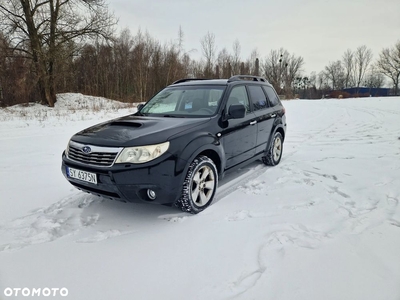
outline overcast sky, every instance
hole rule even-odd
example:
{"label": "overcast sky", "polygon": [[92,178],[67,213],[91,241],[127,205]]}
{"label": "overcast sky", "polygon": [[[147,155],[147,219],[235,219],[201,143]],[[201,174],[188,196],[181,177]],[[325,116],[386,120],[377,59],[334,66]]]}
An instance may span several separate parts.
{"label": "overcast sky", "polygon": [[108,0],[110,9],[119,19],[119,28],[129,28],[133,36],[140,27],[162,43],[177,39],[180,25],[184,33],[184,47],[186,51],[197,49],[191,55],[194,59],[202,56],[200,41],[208,31],[215,34],[217,48],[217,52],[225,47],[231,52],[234,41],[238,39],[241,45],[241,55],[243,59],[248,58],[252,50],[256,48],[260,54],[261,59],[271,51],[282,47],[298,56],[302,56],[305,62],[304,69],[306,74],[322,71],[329,62],[340,59],[347,49],[355,50],[358,46],[365,45],[373,51],[375,60],[383,47],[392,47],[400,38],[400,0],[284,0],[280,1],[242,0],[152,0]]}

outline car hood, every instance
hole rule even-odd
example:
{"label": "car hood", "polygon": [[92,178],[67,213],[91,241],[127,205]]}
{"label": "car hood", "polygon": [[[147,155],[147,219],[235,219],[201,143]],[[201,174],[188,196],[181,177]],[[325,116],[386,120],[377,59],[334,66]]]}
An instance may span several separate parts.
{"label": "car hood", "polygon": [[208,122],[210,118],[182,118],[160,117],[146,117],[129,115],[90,127],[74,135],[71,140],[80,143],[99,146],[116,147],[124,147],[146,145],[157,144],[167,141],[172,136],[189,129]]}

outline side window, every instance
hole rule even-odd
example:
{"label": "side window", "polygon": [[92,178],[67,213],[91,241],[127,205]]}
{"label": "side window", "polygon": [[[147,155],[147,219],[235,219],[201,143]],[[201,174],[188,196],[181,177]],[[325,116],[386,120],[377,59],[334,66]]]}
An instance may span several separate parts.
{"label": "side window", "polygon": [[269,107],[266,96],[265,95],[261,87],[262,86],[257,86],[249,85],[248,87],[251,100],[255,111],[267,108]]}
{"label": "side window", "polygon": [[279,104],[280,104],[279,98],[278,97],[276,93],[271,87],[267,86],[263,86],[263,88],[267,95],[271,104],[271,106],[275,106]]}
{"label": "side window", "polygon": [[245,86],[238,86],[233,88],[229,96],[226,107],[228,109],[230,105],[235,104],[242,104],[244,105],[246,109],[246,113],[250,112],[250,108],[249,101],[246,90]]}

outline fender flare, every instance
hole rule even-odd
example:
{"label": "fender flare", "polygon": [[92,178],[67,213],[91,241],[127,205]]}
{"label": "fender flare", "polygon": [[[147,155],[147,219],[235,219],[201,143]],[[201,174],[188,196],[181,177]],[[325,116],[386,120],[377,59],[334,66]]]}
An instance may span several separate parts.
{"label": "fender flare", "polygon": [[[285,133],[285,129],[283,123],[282,125],[282,120],[280,120],[275,122],[270,135],[265,151],[269,151],[268,150],[270,147],[274,137],[277,131],[280,129]],[[283,142],[285,139],[285,134],[283,134]]]}
{"label": "fender flare", "polygon": [[[223,147],[218,138],[208,133],[206,134],[198,134],[198,136],[190,141],[185,147],[182,151],[179,156],[176,164],[175,171],[177,174],[181,173],[186,174],[190,164],[199,154],[205,151],[213,151],[218,157],[219,161],[214,161],[215,165],[216,165],[220,176],[225,168],[225,153]],[[199,148],[199,144],[202,145]]]}

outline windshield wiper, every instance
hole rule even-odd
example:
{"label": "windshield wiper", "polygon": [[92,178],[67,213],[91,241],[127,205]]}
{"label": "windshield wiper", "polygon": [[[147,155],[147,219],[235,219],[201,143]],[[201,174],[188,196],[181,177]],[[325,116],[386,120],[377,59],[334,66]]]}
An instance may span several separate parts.
{"label": "windshield wiper", "polygon": [[163,115],[163,117],[178,118],[186,118],[184,116],[180,116],[167,114],[165,115]]}

